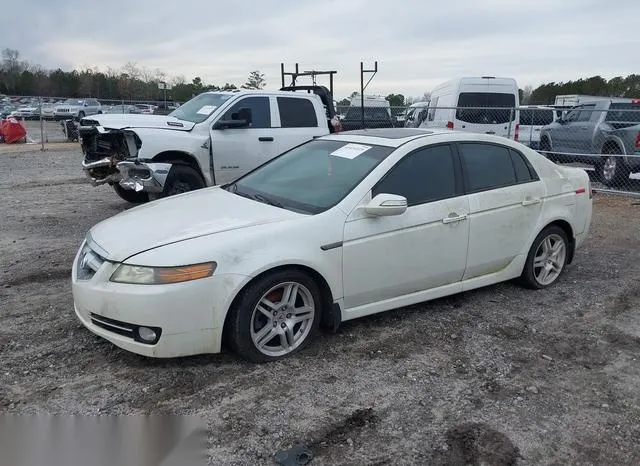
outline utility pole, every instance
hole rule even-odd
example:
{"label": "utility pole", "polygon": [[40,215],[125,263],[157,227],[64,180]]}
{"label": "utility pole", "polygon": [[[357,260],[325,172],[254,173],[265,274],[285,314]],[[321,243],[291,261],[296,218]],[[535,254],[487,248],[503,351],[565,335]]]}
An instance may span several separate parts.
{"label": "utility pole", "polygon": [[[360,61],[360,72],[361,90],[360,94],[361,96],[361,119],[362,129],[364,129],[365,125],[364,95],[364,91],[374,77],[378,70],[378,64],[376,60],[375,62],[374,69],[370,70],[364,69],[364,63]],[[364,77],[365,73],[373,73],[365,85],[364,82]]]}

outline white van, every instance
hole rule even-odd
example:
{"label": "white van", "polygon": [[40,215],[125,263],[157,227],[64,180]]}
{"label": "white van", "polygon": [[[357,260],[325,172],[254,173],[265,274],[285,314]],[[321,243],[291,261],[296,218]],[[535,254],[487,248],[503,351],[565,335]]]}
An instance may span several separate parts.
{"label": "white van", "polygon": [[519,108],[519,142],[535,150],[539,149],[540,133],[542,127],[550,124],[557,120],[559,116],[555,108],[547,106],[524,105]]}
{"label": "white van", "polygon": [[450,80],[439,85],[432,91],[427,118],[421,127],[443,127],[456,130],[480,133],[494,134],[512,139],[518,140],[519,121],[518,116],[519,99],[518,86],[516,80],[512,78],[486,77],[466,77]]}

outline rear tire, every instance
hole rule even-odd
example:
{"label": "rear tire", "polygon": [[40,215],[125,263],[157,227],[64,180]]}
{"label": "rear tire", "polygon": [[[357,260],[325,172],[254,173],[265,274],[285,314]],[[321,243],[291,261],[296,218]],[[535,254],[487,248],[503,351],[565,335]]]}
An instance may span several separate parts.
{"label": "rear tire", "polygon": [[192,191],[206,187],[205,183],[201,175],[194,169],[189,166],[180,164],[173,164],[167,177],[162,194],[162,197],[166,197]]}
{"label": "rear tire", "polygon": [[554,284],[563,273],[569,256],[569,243],[567,235],[563,229],[556,225],[552,225],[547,227],[537,236],[532,245],[528,254],[522,274],[520,278],[520,283],[524,286],[531,289],[541,289],[546,288]]}
{"label": "rear tire", "polygon": [[225,324],[225,336],[233,351],[243,358],[256,363],[280,360],[298,352],[307,346],[317,332],[320,324],[322,300],[320,291],[315,281],[303,272],[291,269],[277,272],[263,276],[243,290],[237,301],[232,308]]}
{"label": "rear tire", "polygon": [[621,156],[620,151],[615,148],[609,147],[602,150],[603,154],[612,154],[607,156],[603,156],[602,160],[597,163],[595,168],[599,178],[606,187],[620,187],[625,183],[629,184],[629,176],[631,171]]}
{"label": "rear tire", "polygon": [[119,197],[128,202],[136,204],[148,202],[149,200],[148,193],[143,191],[139,192],[132,190],[125,189],[117,183],[113,183],[114,190],[115,190]]}

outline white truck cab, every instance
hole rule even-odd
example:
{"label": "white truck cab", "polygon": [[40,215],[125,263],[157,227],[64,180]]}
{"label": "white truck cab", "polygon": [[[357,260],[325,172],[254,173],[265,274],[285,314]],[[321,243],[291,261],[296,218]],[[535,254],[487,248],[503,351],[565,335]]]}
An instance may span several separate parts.
{"label": "white truck cab", "polygon": [[331,121],[319,94],[284,91],[260,91],[237,90],[207,92],[200,94],[176,109],[168,115],[116,114],[92,116],[81,120],[79,130],[84,158],[82,167],[94,185],[110,184],[122,198],[130,202],[141,202],[210,186],[228,183],[282,153],[315,137],[330,134]]}

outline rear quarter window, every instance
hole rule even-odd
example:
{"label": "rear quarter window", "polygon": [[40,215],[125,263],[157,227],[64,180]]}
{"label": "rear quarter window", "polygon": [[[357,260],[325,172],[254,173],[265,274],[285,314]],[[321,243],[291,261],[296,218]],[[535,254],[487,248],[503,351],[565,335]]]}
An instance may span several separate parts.
{"label": "rear quarter window", "polygon": [[281,127],[284,128],[318,127],[318,123],[315,108],[313,104],[310,100],[305,98],[283,97],[278,97],[277,99],[280,115]]}

